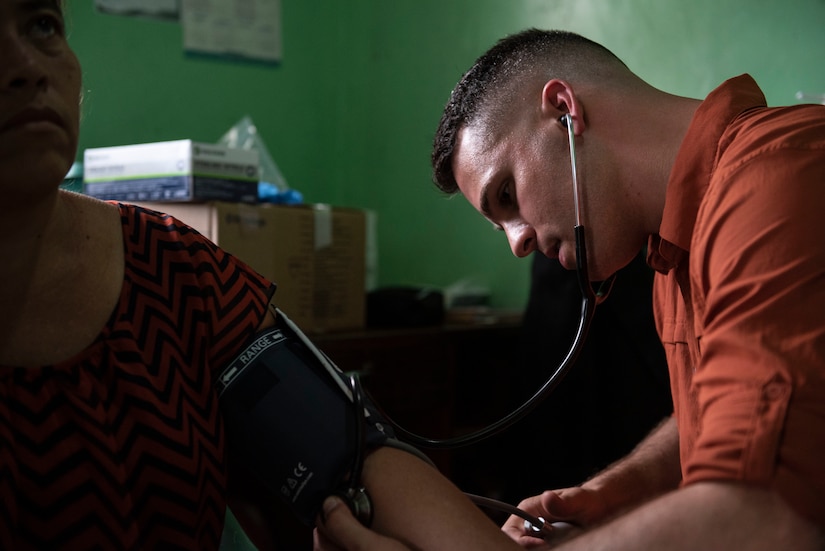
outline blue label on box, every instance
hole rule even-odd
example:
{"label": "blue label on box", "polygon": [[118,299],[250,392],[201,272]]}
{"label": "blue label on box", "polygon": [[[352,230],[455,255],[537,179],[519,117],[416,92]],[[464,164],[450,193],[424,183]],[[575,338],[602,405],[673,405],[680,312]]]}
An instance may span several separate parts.
{"label": "blue label on box", "polygon": [[206,201],[210,200],[253,203],[257,201],[259,184],[255,181],[239,181],[212,177],[180,175],[173,176],[102,182],[88,182],[84,184],[84,193],[103,200],[130,201],[182,202],[189,201]]}

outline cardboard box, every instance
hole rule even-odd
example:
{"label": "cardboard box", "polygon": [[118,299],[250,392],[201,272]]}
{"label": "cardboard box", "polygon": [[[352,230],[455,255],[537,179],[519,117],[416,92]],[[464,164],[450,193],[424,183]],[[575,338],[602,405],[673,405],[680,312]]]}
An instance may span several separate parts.
{"label": "cardboard box", "polygon": [[84,193],[101,199],[133,202],[138,201],[173,201],[177,202],[219,200],[254,203],[258,201],[259,157],[258,151],[233,149],[217,145],[200,143],[189,140],[172,141],[88,149],[84,152]]}
{"label": "cardboard box", "polygon": [[207,204],[139,203],[148,208],[170,214],[191,226],[277,284],[275,304],[307,333],[362,329],[365,325],[367,211],[332,207],[323,204],[290,206],[262,204],[256,205],[216,202]]}

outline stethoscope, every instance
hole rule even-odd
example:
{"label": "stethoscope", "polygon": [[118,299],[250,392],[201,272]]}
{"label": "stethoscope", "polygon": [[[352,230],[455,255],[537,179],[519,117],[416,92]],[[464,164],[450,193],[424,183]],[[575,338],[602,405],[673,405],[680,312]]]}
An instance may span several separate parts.
{"label": "stethoscope", "polygon": [[[581,214],[581,196],[578,181],[574,131],[572,116],[568,113],[560,118],[560,122],[566,127],[568,132],[575,214],[575,223],[574,230],[577,278],[582,296],[581,316],[574,339],[565,357],[541,387],[519,407],[497,421],[472,433],[447,439],[434,439],[423,437],[408,431],[388,418],[399,438],[415,446],[433,449],[455,448],[470,445],[502,432],[527,415],[557,387],[579,356],[583,348],[597,305],[602,303],[608,296],[616,275],[608,277],[595,291],[590,283],[587,262],[585,235]],[[490,508],[521,517],[525,522],[525,532],[538,537],[550,534],[546,521],[540,517],[535,517],[509,504],[474,494],[464,493],[478,506]],[[356,376],[350,382],[354,394],[360,393],[360,386]],[[356,463],[359,469],[352,472],[360,475],[360,463],[362,459],[362,452],[358,453]],[[565,523],[554,523],[556,530]]]}
{"label": "stethoscope", "polygon": [[615,275],[610,277],[594,290],[589,279],[584,226],[582,222],[580,187],[578,183],[574,130],[571,114],[566,114],[560,119],[568,132],[575,214],[574,234],[576,251],[576,267],[578,283],[582,294],[581,316],[574,339],[565,357],[537,392],[519,407],[499,420],[475,432],[457,437],[445,439],[430,439],[412,433],[393,423],[394,429],[402,439],[414,445],[434,449],[454,448],[473,444],[503,431],[528,414],[555,389],[573,365],[583,349],[596,307],[606,299],[612,287]]}

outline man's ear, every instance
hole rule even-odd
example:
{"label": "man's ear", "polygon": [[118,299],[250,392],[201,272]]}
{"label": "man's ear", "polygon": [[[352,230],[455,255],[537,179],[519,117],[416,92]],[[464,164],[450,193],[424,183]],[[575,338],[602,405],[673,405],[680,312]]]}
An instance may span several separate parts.
{"label": "man's ear", "polygon": [[542,90],[541,103],[541,113],[547,117],[558,120],[567,113],[571,115],[573,122],[574,134],[579,135],[583,133],[585,129],[585,124],[583,108],[568,82],[558,79],[552,79],[545,84]]}

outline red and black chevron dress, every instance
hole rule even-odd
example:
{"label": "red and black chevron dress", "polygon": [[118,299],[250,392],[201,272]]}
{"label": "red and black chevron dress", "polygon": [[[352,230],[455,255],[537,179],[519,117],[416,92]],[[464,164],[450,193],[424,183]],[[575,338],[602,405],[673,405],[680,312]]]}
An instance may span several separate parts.
{"label": "red and black chevron dress", "polygon": [[274,286],[190,228],[172,218],[132,206],[120,205],[126,257],[124,282],[119,304],[93,345],[68,361],[38,368],[0,367],[0,549],[218,549],[223,527],[226,503],[226,469],[223,428],[211,376],[234,356],[261,323]]}

